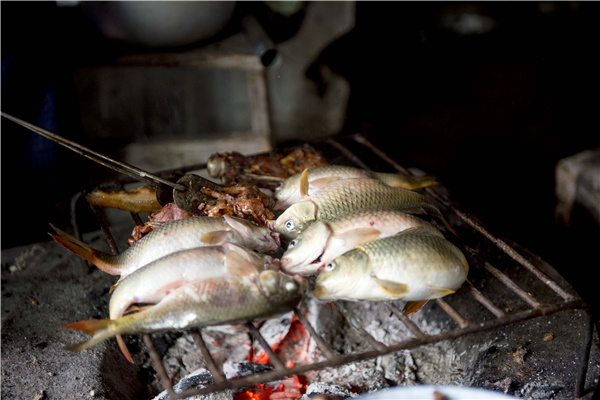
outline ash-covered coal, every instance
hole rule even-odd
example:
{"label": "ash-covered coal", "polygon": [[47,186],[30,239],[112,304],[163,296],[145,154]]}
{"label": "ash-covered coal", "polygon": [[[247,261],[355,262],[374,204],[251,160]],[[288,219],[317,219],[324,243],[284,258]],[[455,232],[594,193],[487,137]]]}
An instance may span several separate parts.
{"label": "ash-covered coal", "polygon": [[271,370],[274,368],[272,365],[247,361],[235,362],[237,363],[228,362],[223,365],[223,370],[224,374],[227,379],[231,379],[235,377],[243,377],[248,376],[253,374],[266,372]]}
{"label": "ash-covered coal", "polygon": [[338,385],[334,385],[320,382],[308,385],[306,389],[306,393],[303,395],[302,400],[343,400],[359,396],[358,395],[343,387]]}
{"label": "ash-covered coal", "polygon": [[[173,387],[174,392],[179,394],[188,389],[201,389],[214,382],[211,373],[205,369],[199,369],[186,376],[175,385]],[[233,400],[232,393],[228,390],[202,395],[195,396],[187,398],[190,400]],[[165,400],[167,396],[167,391],[165,390],[153,399],[156,400]]]}

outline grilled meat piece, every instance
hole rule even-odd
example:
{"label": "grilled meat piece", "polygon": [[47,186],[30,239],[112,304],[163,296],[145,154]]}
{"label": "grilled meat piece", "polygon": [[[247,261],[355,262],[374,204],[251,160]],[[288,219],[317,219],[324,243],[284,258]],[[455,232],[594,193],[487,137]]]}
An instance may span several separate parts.
{"label": "grilled meat piece", "polygon": [[[251,215],[255,222],[263,226],[267,226],[269,221],[274,220],[274,214],[268,209],[274,206],[275,200],[261,192],[255,185],[245,184],[238,184],[222,188],[222,192],[209,188],[204,188],[201,192],[216,200],[215,206],[204,203],[199,203],[198,208],[203,215],[213,217],[228,215],[248,219]],[[128,244],[132,245],[150,232],[168,222],[180,219],[199,216],[183,211],[174,203],[169,203],[161,210],[149,216],[149,221],[141,225],[134,227],[132,234],[132,238],[128,239]]]}
{"label": "grilled meat piece", "polygon": [[277,180],[265,180],[261,178],[265,176],[286,179],[291,176],[304,170],[327,165],[327,162],[317,153],[313,150],[299,148],[285,155],[279,153],[246,157],[239,153],[235,152],[213,154],[209,159],[207,165],[208,172],[212,178],[222,178],[223,184],[228,185],[241,182],[249,182],[264,188],[274,189],[278,182]]}

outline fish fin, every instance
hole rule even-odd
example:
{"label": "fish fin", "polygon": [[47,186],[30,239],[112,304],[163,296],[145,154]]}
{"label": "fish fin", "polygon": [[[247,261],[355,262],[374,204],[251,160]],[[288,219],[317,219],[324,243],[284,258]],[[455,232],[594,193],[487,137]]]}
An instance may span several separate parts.
{"label": "fish fin", "polygon": [[451,227],[438,208],[433,205],[427,204],[426,203],[424,208],[427,213],[440,219],[443,223],[445,227],[457,237],[460,238],[460,235]]}
{"label": "fish fin", "polygon": [[409,289],[408,285],[387,280],[380,279],[375,277],[372,277],[379,286],[381,286],[384,291],[394,296],[401,296],[407,293]]}
{"label": "fish fin", "polygon": [[438,298],[454,293],[456,290],[441,287],[429,286],[428,284],[427,288],[432,292],[432,298]]}
{"label": "fish fin", "polygon": [[133,364],[134,362],[123,339],[121,335],[116,335],[116,339],[120,349],[125,357],[129,362]]}
{"label": "fish fin", "polygon": [[382,181],[388,185],[394,187],[411,190],[414,190],[427,187],[435,184],[439,184],[434,176],[429,175],[417,176],[409,176],[400,174],[390,173],[370,172],[372,176]]}
{"label": "fish fin", "polygon": [[225,256],[226,260],[226,265],[228,273],[233,276],[246,276],[251,275],[258,274],[257,269],[243,256],[236,251],[228,251]]}
{"label": "fish fin", "polygon": [[214,231],[206,233],[201,236],[199,240],[203,243],[209,245],[214,245],[229,241],[233,239],[234,233],[230,231],[224,230],[219,231]]}
{"label": "fish fin", "polygon": [[151,305],[141,306],[131,305],[131,306],[127,308],[127,309],[123,314],[123,315],[130,314],[136,312],[140,312],[148,309],[154,306],[155,305]]}
{"label": "fish fin", "polygon": [[357,229],[349,230],[335,237],[336,240],[342,240],[345,244],[350,245],[354,247],[360,244],[374,240],[382,234],[379,230],[371,228],[359,228]]}
{"label": "fish fin", "polygon": [[55,227],[54,225],[50,224],[50,226],[60,235],[49,233],[50,235],[55,241],[68,250],[78,255],[109,274],[116,275],[120,275],[122,272],[115,268],[114,263],[114,256],[100,251],[93,248],[69,234]]}
{"label": "fish fin", "polygon": [[107,319],[102,319],[100,320],[89,320],[81,321],[62,327],[65,329],[71,329],[80,330],[93,335],[92,339],[82,342],[64,347],[64,349],[75,352],[83,351],[94,345],[99,343],[110,337],[115,335],[115,333],[109,329],[110,325],[115,321]]}
{"label": "fish fin", "polygon": [[123,279],[124,278],[122,275],[121,277],[116,283],[111,286],[109,290],[109,294],[111,294],[117,287]]}
{"label": "fish fin", "polygon": [[316,191],[329,184],[339,180],[340,178],[336,176],[332,176],[330,177],[326,177],[317,179],[310,182],[310,187],[312,188],[313,192]]}
{"label": "fish fin", "polygon": [[423,300],[421,301],[408,301],[405,305],[403,309],[403,313],[407,316],[409,316],[419,311],[429,300]]}
{"label": "fish fin", "polygon": [[107,329],[109,325],[111,320],[107,319],[95,319],[93,320],[85,320],[77,322],[64,326],[63,329],[70,329],[83,331],[89,334],[94,334],[98,331],[105,329]]}
{"label": "fish fin", "polygon": [[307,196],[308,196],[309,184],[307,175],[308,169],[305,169],[302,173],[300,183],[300,194],[303,199]]}
{"label": "fish fin", "polygon": [[231,226],[232,228],[233,229],[241,234],[251,234],[252,230],[250,226],[246,225],[246,221],[243,221],[243,222],[232,216],[227,215],[223,215],[223,218],[227,224]]}

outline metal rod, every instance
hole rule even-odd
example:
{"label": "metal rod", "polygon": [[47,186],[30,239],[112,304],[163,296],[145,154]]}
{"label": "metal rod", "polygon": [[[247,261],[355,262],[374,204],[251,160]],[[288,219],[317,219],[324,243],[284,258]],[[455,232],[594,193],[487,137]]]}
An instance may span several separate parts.
{"label": "metal rod", "polygon": [[131,215],[136,225],[143,225],[143,222],[139,216],[138,213],[132,212],[130,212]]}
{"label": "metal rod", "polygon": [[270,362],[274,365],[276,369],[286,370],[286,368],[282,361],[278,358],[262,335],[252,322],[249,322],[245,324],[250,331],[253,337],[258,340],[261,345],[269,357]]}
{"label": "metal rod", "polygon": [[205,342],[198,328],[192,328],[191,333],[194,340],[201,352],[208,368],[213,378],[216,383],[222,383],[228,380],[222,375],[207,347]]}
{"label": "metal rod", "polygon": [[267,382],[279,379],[287,375],[305,373],[311,370],[316,370],[374,358],[406,349],[410,349],[424,345],[457,338],[466,335],[476,333],[527,320],[541,316],[550,315],[558,312],[577,308],[586,309],[588,305],[581,300],[575,300],[549,305],[544,305],[539,308],[527,310],[519,313],[507,315],[504,319],[496,319],[476,324],[471,324],[467,327],[456,329],[436,335],[428,336],[424,339],[415,339],[403,342],[396,345],[388,346],[385,351],[374,350],[362,353],[358,353],[344,356],[341,362],[337,360],[327,360],[312,364],[298,365],[285,371],[274,370],[237,379],[230,380],[223,384],[214,384],[205,388],[186,391],[185,396],[180,395],[172,398],[182,398],[193,395],[205,394],[226,389],[234,389],[246,387],[259,383]]}
{"label": "metal rod", "polygon": [[106,217],[102,209],[94,205],[90,204],[90,206],[100,224],[101,229],[103,232],[110,246],[113,255],[118,255],[119,251],[116,243],[110,231]]}
{"label": "metal rod", "polygon": [[311,336],[315,341],[320,351],[329,359],[340,359],[341,357],[333,352],[333,351],[327,342],[320,337],[312,326],[308,321],[304,315],[295,307],[294,312],[297,318],[308,331]]}
{"label": "metal rod", "polygon": [[574,391],[574,398],[581,398],[583,394],[587,373],[589,361],[592,340],[594,327],[594,323],[592,315],[588,312],[588,318],[587,322],[583,348],[579,363]]}
{"label": "metal rod", "polygon": [[366,338],[369,343],[373,346],[379,351],[385,351],[388,347],[382,343],[378,341],[368,332],[357,323],[355,322],[353,317],[349,313],[345,307],[340,301],[331,304],[335,304],[336,308],[343,316],[349,323],[352,327],[358,331],[360,335]]}
{"label": "metal rod", "polygon": [[155,186],[162,183],[181,191],[185,191],[186,187],[182,185],[166,180],[126,163],[115,160],[92,150],[75,142],[69,140],[51,132],[3,112],[0,112],[1,115],[10,120],[63,146],[68,148],[89,159],[102,165],[129,176]]}
{"label": "metal rod", "polygon": [[149,334],[143,334],[143,339],[151,357],[154,367],[158,374],[161,380],[163,386],[167,391],[168,396],[172,396],[176,394],[174,393],[172,383],[166,371],[158,353],[155,348],[154,344]]}
{"label": "metal rod", "polygon": [[425,339],[428,335],[422,332],[415,323],[411,320],[400,310],[391,302],[385,302],[387,307],[409,330],[417,339]]}
{"label": "metal rod", "polygon": [[536,308],[540,306],[540,303],[532,296],[519,287],[517,284],[500,271],[487,262],[485,262],[484,267],[497,278],[522,299],[528,303],[532,307]]}
{"label": "metal rod", "polygon": [[499,308],[495,306],[495,304],[488,299],[469,282],[463,286],[474,298],[497,317],[502,318],[507,314]]}
{"label": "metal rod", "polygon": [[412,176],[409,170],[397,163],[381,150],[366,139],[361,133],[352,135],[352,138],[358,143],[363,145],[368,148],[381,158],[387,162],[395,168],[400,172],[406,175]]}
{"label": "metal rod", "polygon": [[470,322],[461,315],[455,310],[446,302],[443,299],[439,298],[435,300],[437,301],[436,302],[454,321],[458,323],[461,328],[465,328],[470,325]]}
{"label": "metal rod", "polygon": [[[81,241],[82,239],[77,222],[77,213],[76,211],[77,203],[83,194],[83,192],[79,192],[72,197],[70,204],[70,221],[73,228],[73,234],[76,239]],[[88,261],[81,257],[80,256],[80,261],[82,265],[85,269],[88,274],[93,270],[92,265]]]}
{"label": "metal rod", "polygon": [[[492,235],[475,221],[464,213],[452,206],[449,207],[466,222],[480,233],[491,241],[503,251],[520,264],[532,273],[539,279],[551,288],[555,292],[565,300],[569,301],[577,298],[566,291],[543,272],[537,268],[503,241],[497,238]],[[429,188],[426,188],[427,193],[437,193]]]}
{"label": "metal rod", "polygon": [[372,170],[368,166],[348,149],[340,143],[337,141],[333,139],[328,139],[327,142],[328,143],[333,146],[346,156],[348,158],[352,161],[359,165],[362,168],[366,170]]}
{"label": "metal rod", "polygon": [[[574,300],[575,296],[571,295],[555,282],[551,279],[503,241],[493,236],[484,228],[466,214],[457,209],[450,204],[448,200],[444,198],[432,188],[428,187],[424,190],[445,206],[450,209],[468,224],[495,244],[513,259],[521,264],[551,288],[565,300]],[[408,170],[393,160],[382,151],[370,142],[361,134],[354,134],[353,139],[357,142],[364,145],[399,171],[407,175],[412,175]]]}

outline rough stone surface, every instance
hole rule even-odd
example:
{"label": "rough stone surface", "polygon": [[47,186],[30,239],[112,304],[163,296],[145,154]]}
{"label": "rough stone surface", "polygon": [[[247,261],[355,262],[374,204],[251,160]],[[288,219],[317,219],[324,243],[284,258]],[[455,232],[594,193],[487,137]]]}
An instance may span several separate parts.
{"label": "rough stone surface", "polygon": [[[108,317],[109,288],[118,279],[92,267],[90,275],[78,256],[71,253],[53,241],[49,241],[2,251],[2,399],[30,399],[42,390],[48,399],[126,399],[147,397],[146,387],[139,380],[139,360],[146,357],[146,353],[132,347],[132,353],[138,364],[129,364],[121,354],[114,340],[109,340],[81,353],[70,353],[62,347],[90,338],[84,333],[60,329],[65,325],[82,320]],[[99,230],[89,236],[90,245],[106,251],[110,250]],[[126,228],[122,233],[129,233]]]}

